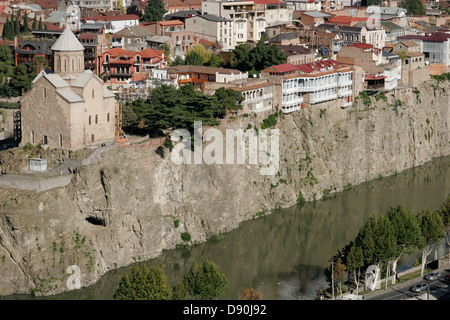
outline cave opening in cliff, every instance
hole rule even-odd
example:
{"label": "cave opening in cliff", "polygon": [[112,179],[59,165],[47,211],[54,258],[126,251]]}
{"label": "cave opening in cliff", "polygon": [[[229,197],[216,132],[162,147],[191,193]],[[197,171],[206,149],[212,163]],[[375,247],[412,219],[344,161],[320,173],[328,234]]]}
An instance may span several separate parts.
{"label": "cave opening in cliff", "polygon": [[106,226],[106,224],[105,220],[101,218],[95,217],[90,216],[85,219],[86,221],[94,225],[101,226]]}

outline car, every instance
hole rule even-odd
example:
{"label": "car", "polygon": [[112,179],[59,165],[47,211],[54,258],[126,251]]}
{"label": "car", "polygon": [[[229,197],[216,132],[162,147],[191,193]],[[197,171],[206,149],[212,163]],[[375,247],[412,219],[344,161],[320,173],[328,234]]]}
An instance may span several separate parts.
{"label": "car", "polygon": [[439,279],[440,277],[440,272],[432,272],[430,273],[426,275],[425,275],[424,279],[426,280],[430,280],[430,281]]}
{"label": "car", "polygon": [[420,283],[410,288],[410,291],[415,292],[419,292],[419,293],[425,290],[427,290],[428,286],[426,283]]}

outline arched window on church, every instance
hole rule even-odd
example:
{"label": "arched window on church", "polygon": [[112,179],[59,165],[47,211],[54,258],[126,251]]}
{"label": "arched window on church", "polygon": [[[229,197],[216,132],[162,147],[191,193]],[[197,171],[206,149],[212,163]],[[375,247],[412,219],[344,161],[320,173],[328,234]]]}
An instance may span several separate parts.
{"label": "arched window on church", "polygon": [[110,122],[110,113],[107,113],[107,122]]}
{"label": "arched window on church", "polygon": [[95,124],[98,124],[98,115],[95,115]]}
{"label": "arched window on church", "polygon": [[92,118],[93,117],[89,116],[89,120],[88,121],[89,125],[91,125]]}

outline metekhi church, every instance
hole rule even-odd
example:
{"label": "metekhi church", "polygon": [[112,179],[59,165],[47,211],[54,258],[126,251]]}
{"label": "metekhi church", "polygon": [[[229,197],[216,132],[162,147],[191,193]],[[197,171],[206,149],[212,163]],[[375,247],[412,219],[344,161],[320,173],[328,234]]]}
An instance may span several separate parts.
{"label": "metekhi church", "polygon": [[91,71],[84,69],[84,47],[67,26],[52,47],[54,64],[52,73],[41,71],[32,82],[32,89],[23,96],[21,103],[22,146],[27,143],[47,145],[53,148],[61,148],[75,150],[91,145],[115,140],[115,118],[116,106],[115,95],[107,89],[103,81]]}

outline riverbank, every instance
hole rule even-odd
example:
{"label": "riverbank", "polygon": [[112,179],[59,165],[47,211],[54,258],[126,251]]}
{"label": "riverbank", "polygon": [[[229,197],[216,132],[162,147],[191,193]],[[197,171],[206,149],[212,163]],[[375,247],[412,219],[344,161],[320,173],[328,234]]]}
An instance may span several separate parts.
{"label": "riverbank", "polygon": [[[326,199],[333,194],[370,180],[382,178],[425,163],[433,158],[450,155],[448,91],[438,88],[436,92],[425,84],[421,87],[421,100],[427,102],[427,108],[413,98],[410,105],[395,105],[395,100],[373,102],[369,105],[359,104],[344,110],[330,103],[322,104],[317,108],[279,117],[275,128],[280,129],[280,170],[275,176],[261,176],[259,166],[243,165],[180,165],[173,163],[169,157],[162,158],[151,147],[113,149],[103,153],[91,164],[74,170],[71,182],[65,187],[38,192],[9,189],[0,190],[0,237],[0,257],[5,257],[0,266],[3,276],[0,280],[1,294],[30,293],[49,295],[66,291],[67,267],[74,264],[80,267],[83,288],[97,282],[107,272],[136,262],[149,260],[160,256],[163,251],[205,242],[215,236],[235,230],[242,222],[270,214],[274,208],[286,208],[296,204],[301,195],[305,200]],[[240,117],[227,126],[232,129],[259,126],[258,120],[250,117]],[[181,234],[190,234],[190,241],[183,240]]]}

